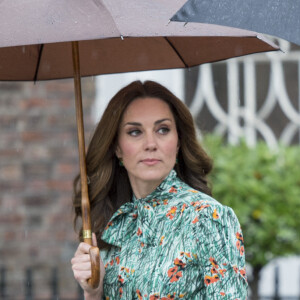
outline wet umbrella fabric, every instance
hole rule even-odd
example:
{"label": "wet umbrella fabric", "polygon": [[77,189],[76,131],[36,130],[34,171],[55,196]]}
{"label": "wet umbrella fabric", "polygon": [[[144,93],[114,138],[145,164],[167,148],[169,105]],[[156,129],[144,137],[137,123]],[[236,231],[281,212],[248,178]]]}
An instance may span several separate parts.
{"label": "wet umbrella fabric", "polygon": [[71,56],[71,41],[79,41],[81,76],[124,72],[172,68],[190,67],[205,63],[258,52],[276,50],[276,46],[268,42],[264,37],[253,32],[213,25],[197,24],[189,24],[185,25],[175,22],[169,22],[169,18],[183,5],[184,0],[161,0],[157,1],[137,0],[122,1],[118,0],[88,0],[84,1],[50,0],[0,1],[0,80],[43,80],[73,77],[73,68]]}
{"label": "wet umbrella fabric", "polygon": [[250,30],[275,36],[282,38],[296,44],[300,45],[300,1],[290,0],[230,0],[188,0],[184,5],[171,19],[172,21],[189,22],[195,22],[211,24],[216,24]]}

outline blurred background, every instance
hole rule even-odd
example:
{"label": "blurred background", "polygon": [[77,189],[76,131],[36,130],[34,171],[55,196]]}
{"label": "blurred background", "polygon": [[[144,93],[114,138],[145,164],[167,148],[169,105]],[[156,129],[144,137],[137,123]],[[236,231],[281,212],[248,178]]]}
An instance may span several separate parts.
{"label": "blurred background", "polygon": [[[210,179],[214,197],[220,202],[233,208],[239,219],[244,233],[250,299],[261,299],[300,299],[300,106],[300,48],[283,40],[276,39],[283,52],[256,54],[193,68],[189,70],[171,70],[131,73],[83,78],[82,83],[86,139],[87,143],[109,100],[122,87],[134,80],[155,80],[166,86],[189,107],[196,123],[200,141],[213,158],[215,167]],[[78,245],[77,236],[73,228],[72,195],[72,181],[79,171],[78,162],[73,79],[41,82],[0,82],[0,299],[82,299],[82,295],[73,277],[70,261]]]}

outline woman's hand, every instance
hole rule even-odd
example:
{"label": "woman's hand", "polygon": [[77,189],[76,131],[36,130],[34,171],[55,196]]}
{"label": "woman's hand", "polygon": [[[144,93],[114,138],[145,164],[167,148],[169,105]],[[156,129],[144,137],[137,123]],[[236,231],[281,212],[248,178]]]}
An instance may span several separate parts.
{"label": "woman's hand", "polygon": [[[105,270],[103,262],[100,256],[100,280],[98,288],[94,289],[89,285],[87,281],[91,276],[91,262],[89,252],[91,245],[84,243],[80,243],[71,261],[73,273],[76,280],[80,285],[84,291],[84,295],[86,300],[92,300],[96,299],[97,300],[101,299],[103,291],[103,279],[105,274]],[[92,236],[94,246],[97,246],[97,241],[94,232]]]}

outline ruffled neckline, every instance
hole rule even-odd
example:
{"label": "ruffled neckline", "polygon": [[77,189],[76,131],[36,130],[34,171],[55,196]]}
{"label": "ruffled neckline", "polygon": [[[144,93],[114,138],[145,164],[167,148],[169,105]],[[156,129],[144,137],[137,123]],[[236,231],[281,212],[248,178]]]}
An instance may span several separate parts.
{"label": "ruffled neckline", "polygon": [[164,192],[168,192],[170,188],[171,188],[177,176],[176,170],[172,169],[166,178],[160,183],[158,187],[155,188],[155,190],[145,197],[143,198],[137,198],[133,193],[132,201],[133,203],[144,202],[148,202],[154,199],[160,198]]}
{"label": "ruffled neckline", "polygon": [[104,230],[102,236],[102,240],[109,244],[120,247],[129,240],[136,234],[138,237],[138,241],[142,244],[153,244],[155,237],[155,213],[153,205],[157,200],[161,200],[167,196],[165,195],[171,192],[175,181],[178,180],[177,175],[175,170],[172,170],[168,175],[152,193],[143,198],[136,198],[134,195],[131,202],[128,202],[123,205],[115,212]]}

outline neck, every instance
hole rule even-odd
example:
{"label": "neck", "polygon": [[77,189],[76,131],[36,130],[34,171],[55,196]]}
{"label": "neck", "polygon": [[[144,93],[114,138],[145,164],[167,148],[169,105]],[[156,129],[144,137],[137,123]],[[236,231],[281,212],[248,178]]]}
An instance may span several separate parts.
{"label": "neck", "polygon": [[134,194],[137,199],[144,198],[150,194],[159,186],[162,181],[163,180],[158,181],[144,182],[139,182],[133,181],[133,183],[130,179],[131,186]]}

